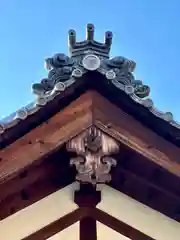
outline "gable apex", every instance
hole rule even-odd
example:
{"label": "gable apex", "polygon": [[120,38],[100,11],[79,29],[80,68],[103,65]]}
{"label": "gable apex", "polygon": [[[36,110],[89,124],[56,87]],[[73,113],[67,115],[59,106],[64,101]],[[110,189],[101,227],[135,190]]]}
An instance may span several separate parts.
{"label": "gable apex", "polygon": [[[45,65],[48,75],[39,82],[32,85],[32,90],[36,97],[35,101],[24,108],[20,109],[9,117],[0,121],[0,135],[3,139],[7,139],[6,135],[10,136],[12,134],[6,133],[9,131],[16,132],[15,128],[33,116],[37,116],[34,118],[41,119],[31,128],[27,127],[27,130],[21,131],[25,134],[48,118],[47,108],[52,114],[60,110],[55,106],[58,98],[59,106],[61,106],[61,102],[66,102],[66,96],[71,99],[75,99],[74,95],[78,95],[83,93],[87,90],[92,88],[101,93],[106,92],[105,97],[109,99],[116,98],[115,102],[120,108],[123,104],[124,110],[131,114],[158,134],[179,146],[180,146],[180,124],[173,119],[173,115],[169,112],[163,113],[155,108],[152,100],[148,98],[150,91],[149,86],[143,84],[141,80],[135,79],[134,72],[136,65],[134,61],[121,56],[109,58],[109,54],[112,41],[112,33],[108,31],[105,34],[105,40],[103,44],[94,40],[94,24],[88,24],[86,29],[87,35],[85,41],[76,41],[76,34],[74,30],[69,30],[69,56],[67,56],[63,53],[58,53],[51,57],[45,59]],[[52,109],[57,109],[59,110],[51,110]]]}

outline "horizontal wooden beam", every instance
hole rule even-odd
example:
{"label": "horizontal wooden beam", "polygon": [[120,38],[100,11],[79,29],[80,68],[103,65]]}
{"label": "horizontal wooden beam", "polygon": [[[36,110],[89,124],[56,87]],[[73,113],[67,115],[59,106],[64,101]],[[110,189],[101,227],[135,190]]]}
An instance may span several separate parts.
{"label": "horizontal wooden beam", "polygon": [[70,171],[62,171],[54,172],[54,174],[47,175],[44,179],[40,179],[32,184],[28,185],[28,186],[20,191],[17,191],[13,194],[8,196],[1,201],[0,202],[0,220],[1,220],[15,213],[20,210],[24,209],[24,208],[29,206],[34,203],[51,194],[56,191],[61,189],[70,184],[74,181],[74,177],[75,177],[73,172],[72,170]]}
{"label": "horizontal wooden beam", "polygon": [[66,170],[68,168],[66,166],[66,168],[62,165],[60,169],[58,169],[58,165],[57,160],[52,157],[51,160],[45,161],[37,165],[31,167],[26,171],[23,172],[12,179],[11,179],[3,184],[0,184],[0,202],[4,199],[10,195],[12,195],[18,192],[19,193],[24,189],[28,188],[31,184],[32,185],[38,181],[42,181],[44,179],[50,179],[54,176],[55,176],[57,172],[61,172],[66,171],[66,172],[70,169]]}
{"label": "horizontal wooden beam", "polygon": [[178,209],[180,201],[180,196],[177,195],[149,181],[135,174],[128,170],[126,170],[120,167],[117,172],[112,174],[112,180],[110,184],[109,185],[119,191],[124,193],[125,194],[146,205],[169,217],[178,221],[180,220],[178,217]]}
{"label": "horizontal wooden beam", "polygon": [[[18,180],[14,179],[0,186],[0,194],[1,198],[0,205],[0,219],[3,219],[12,214],[26,207],[59,189],[74,181],[75,177],[75,172],[73,168],[65,169],[58,169],[57,163],[53,168],[47,164],[39,165],[38,169],[33,168],[32,170],[28,172],[26,177]],[[169,217],[174,218],[179,221],[178,213],[180,198],[178,195],[148,180],[130,171],[132,170],[125,170],[121,165],[112,171],[112,179],[111,186],[124,193],[149,206],[154,209],[158,210]],[[86,205],[92,201],[92,193],[88,199],[88,194],[85,195],[86,201],[81,200],[82,204]],[[78,198],[79,198],[78,193],[75,194],[77,204],[80,205]],[[34,171],[37,175],[37,178],[34,177]],[[37,172],[40,170],[44,169],[44,171]],[[52,164],[53,166],[53,159],[51,159]],[[96,202],[98,197],[96,196]],[[12,183],[12,188],[10,187]],[[6,194],[10,194],[9,196]]]}

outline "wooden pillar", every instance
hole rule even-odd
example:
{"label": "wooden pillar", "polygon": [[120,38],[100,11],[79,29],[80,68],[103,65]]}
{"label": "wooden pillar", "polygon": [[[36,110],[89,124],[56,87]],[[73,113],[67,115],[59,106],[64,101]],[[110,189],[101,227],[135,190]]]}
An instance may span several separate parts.
{"label": "wooden pillar", "polygon": [[91,217],[85,217],[84,219],[80,220],[80,240],[97,240],[97,233],[96,224],[96,220],[95,220]]}
{"label": "wooden pillar", "polygon": [[97,233],[96,220],[92,218],[90,214],[91,212],[101,200],[101,195],[100,191],[96,191],[96,189],[90,184],[83,184],[80,186],[80,190],[75,192],[74,199],[75,203],[81,208],[88,208],[89,212],[89,216],[87,216],[81,220],[80,221],[80,240],[97,240]]}

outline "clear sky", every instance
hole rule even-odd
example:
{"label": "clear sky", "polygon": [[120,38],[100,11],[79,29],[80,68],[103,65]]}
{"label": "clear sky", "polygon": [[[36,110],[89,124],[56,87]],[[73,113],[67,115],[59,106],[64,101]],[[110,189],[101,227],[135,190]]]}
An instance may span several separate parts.
{"label": "clear sky", "polygon": [[111,55],[116,56],[121,55],[137,62],[136,77],[142,80],[151,87],[151,97],[156,105],[160,110],[172,112],[176,120],[180,121],[180,79],[179,75],[180,61],[180,0],[110,0],[93,0],[89,1],[75,0],[13,0],[1,1],[0,10],[0,118],[6,116],[32,101],[35,98],[31,92],[31,84],[38,81],[47,74],[44,68],[44,58],[51,56],[55,53],[59,52],[68,53],[67,40],[67,33],[70,28],[77,30],[77,39],[82,41],[85,37],[85,27],[87,23],[94,23],[96,31],[95,36],[97,40],[103,41],[105,31],[109,30],[113,31],[114,37]]}

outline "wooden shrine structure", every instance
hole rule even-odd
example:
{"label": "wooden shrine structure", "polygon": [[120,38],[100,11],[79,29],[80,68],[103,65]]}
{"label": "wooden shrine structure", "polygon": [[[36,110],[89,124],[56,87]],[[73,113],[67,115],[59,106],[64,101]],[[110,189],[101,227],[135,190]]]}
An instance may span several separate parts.
{"label": "wooden shrine structure", "polygon": [[73,29],[69,31],[69,56],[59,53],[45,60],[48,77],[31,86],[36,98],[35,102],[23,108],[0,122],[0,240],[16,240],[73,239],[88,240],[105,239],[160,240],[176,240],[180,238],[180,126],[173,118],[172,113],[162,113],[155,108],[153,102],[148,96],[151,89],[133,76],[136,63],[121,56],[109,58],[112,39],[112,32],[106,32],[104,44],[94,40],[94,28],[93,24],[87,24],[86,40],[81,42],[76,41],[76,33]]}

